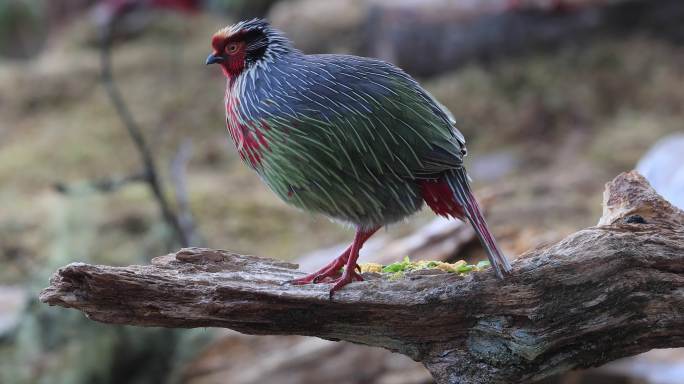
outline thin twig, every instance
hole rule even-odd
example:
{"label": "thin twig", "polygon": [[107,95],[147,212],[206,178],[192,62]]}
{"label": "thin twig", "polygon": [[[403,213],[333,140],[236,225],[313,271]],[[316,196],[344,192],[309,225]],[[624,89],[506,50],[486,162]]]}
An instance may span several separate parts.
{"label": "thin twig", "polygon": [[146,141],[139,126],[132,115],[116,85],[112,72],[111,57],[112,36],[118,17],[114,17],[101,28],[101,80],[109,98],[133,142],[138,150],[144,169],[146,180],[158,204],[163,217],[166,222],[173,230],[180,245],[185,247],[190,245],[188,236],[183,229],[176,214],[172,209],[163,191],[155,162],[151,150]]}

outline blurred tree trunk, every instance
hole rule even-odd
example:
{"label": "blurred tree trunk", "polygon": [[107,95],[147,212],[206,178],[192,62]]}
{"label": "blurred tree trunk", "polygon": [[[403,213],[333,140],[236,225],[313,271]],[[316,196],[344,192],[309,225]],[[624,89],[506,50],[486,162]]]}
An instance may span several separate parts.
{"label": "blurred tree trunk", "polygon": [[420,0],[395,2],[379,0],[335,0],[323,3],[316,0],[301,0],[276,4],[269,16],[275,25],[281,28],[307,53],[344,52],[380,58],[392,62],[413,75],[430,76],[454,69],[473,60],[485,61],[507,57],[537,48],[550,49],[569,43],[580,43],[586,38],[599,35],[622,35],[632,33],[648,32],[679,41],[684,41],[684,3],[680,0],[499,0],[454,2],[437,0]]}

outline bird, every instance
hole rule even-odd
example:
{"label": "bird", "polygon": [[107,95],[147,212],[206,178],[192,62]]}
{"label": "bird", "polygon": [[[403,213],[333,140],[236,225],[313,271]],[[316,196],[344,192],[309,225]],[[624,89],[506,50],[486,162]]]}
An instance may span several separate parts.
{"label": "bird", "polygon": [[289,282],[296,285],[330,283],[329,297],[348,284],[364,279],[357,270],[360,249],[369,238],[381,228],[402,220],[421,210],[426,203],[437,215],[471,222],[497,277],[502,278],[510,274],[511,266],[488,227],[478,203],[471,189],[464,163],[466,153],[465,138],[457,128],[452,113],[409,75],[394,65],[378,59],[343,54],[304,54],[281,32],[264,19],[257,18],[238,22],[219,30],[211,37],[211,51],[204,64],[219,65],[226,79],[224,99],[227,129],[243,163],[255,171],[265,184],[283,201],[304,211],[322,214],[333,220],[353,226],[355,233],[352,243],[336,258],[319,270]]}

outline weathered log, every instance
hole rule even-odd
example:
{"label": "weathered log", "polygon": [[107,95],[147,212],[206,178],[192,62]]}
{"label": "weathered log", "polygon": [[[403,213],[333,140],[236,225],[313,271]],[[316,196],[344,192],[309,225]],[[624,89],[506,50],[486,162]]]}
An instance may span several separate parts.
{"label": "weathered log", "polygon": [[658,196],[641,176],[631,171],[608,183],[604,197],[604,214],[598,226],[584,229],[551,246],[526,252],[514,264],[513,276],[499,282],[491,271],[477,272],[464,277],[430,270],[411,273],[394,282],[379,275],[365,274],[366,281],[349,285],[329,300],[328,285],[291,286],[285,282],[302,275],[293,264],[257,257],[210,249],[183,249],[174,255],[160,256],[147,266],[111,267],[75,263],[58,270],[40,297],[43,302],[81,310],[91,319],[109,323],[174,327],[224,327],[251,334],[300,334],[377,346],[400,352],[426,365],[438,383],[518,383],[531,381],[574,368],[596,366],[621,357],[657,348],[684,346],[684,213]]}
{"label": "weathered log", "polygon": [[[368,383],[389,384],[425,384],[433,382],[427,370],[419,363],[412,361],[405,356],[381,349],[343,342],[336,342],[303,336],[282,335],[276,336],[263,336],[247,335],[236,332],[225,332],[184,368],[183,383],[220,384],[264,384],[268,383],[291,384],[335,383],[340,384]],[[408,235],[396,238],[384,233],[377,234],[363,246],[361,261],[386,264],[399,260],[408,255],[413,259],[447,261],[458,256],[465,246],[477,243],[475,233],[470,225],[460,221],[437,218]],[[308,271],[316,270],[338,256],[349,244],[343,243],[335,246],[317,250],[304,255],[297,260],[300,269]],[[482,207],[486,212],[490,202],[502,191],[477,194]],[[322,356],[330,358],[321,363]]]}
{"label": "weathered log", "polygon": [[[325,382],[343,384],[363,383],[394,384],[425,384],[433,382],[427,370],[419,363],[412,361],[405,356],[381,349],[343,342],[336,342],[303,336],[282,335],[276,336],[263,336],[247,335],[236,332],[226,332],[184,368],[183,383],[258,384],[272,383],[285,384],[289,383],[308,384]],[[399,260],[408,255],[413,259],[448,261],[459,256],[464,247],[478,242],[474,231],[470,225],[460,221],[437,218],[406,236],[395,238],[383,233],[376,235],[363,247],[361,261],[386,264]],[[300,269],[312,271],[319,268],[341,253],[349,244],[343,243],[332,247],[317,250],[304,255],[297,260]],[[481,206],[486,212],[491,202],[501,191],[478,194]],[[331,357],[321,364],[321,356]]]}

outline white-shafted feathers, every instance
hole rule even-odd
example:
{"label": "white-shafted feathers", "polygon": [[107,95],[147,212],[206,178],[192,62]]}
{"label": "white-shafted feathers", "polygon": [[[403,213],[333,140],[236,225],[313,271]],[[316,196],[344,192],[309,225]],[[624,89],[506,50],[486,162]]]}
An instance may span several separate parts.
{"label": "white-shafted feathers", "polygon": [[422,204],[418,183],[405,181],[429,178],[447,169],[461,166],[465,150],[462,135],[454,128],[452,116],[412,79],[398,68],[382,61],[352,56],[287,54],[280,57],[274,62],[244,71],[228,87],[226,97],[229,127],[238,148],[244,154],[246,163],[257,171],[268,185],[285,201],[308,210],[322,212],[331,217],[370,228],[396,221],[418,210]]}
{"label": "white-shafted feathers", "polygon": [[[347,55],[305,55],[293,48],[289,40],[263,20],[256,19],[236,24],[219,31],[216,37],[244,42],[247,50],[244,69],[229,78],[226,94],[227,125],[243,161],[257,172],[265,183],[284,201],[308,211],[320,212],[334,219],[351,223],[361,230],[373,230],[404,218],[419,210],[429,197],[437,214],[467,218],[475,228],[499,277],[511,269],[489,231],[468,183],[462,159],[466,154],[465,139],[455,126],[455,119],[448,110],[406,73],[391,64],[378,60]],[[447,208],[440,208],[440,200]]]}
{"label": "white-shafted feathers", "polygon": [[227,125],[237,148],[246,164],[255,169],[276,194],[288,203],[366,228],[387,224],[401,219],[420,209],[423,203],[418,180],[433,179],[446,170],[462,167],[462,160],[465,153],[465,141],[454,125],[453,116],[411,77],[393,65],[379,60],[346,55],[305,55],[293,48],[289,40],[262,20],[255,19],[233,25],[219,32],[227,36],[245,36],[248,44],[262,41],[266,48],[259,60],[247,65],[239,75],[229,80],[226,95]]}

